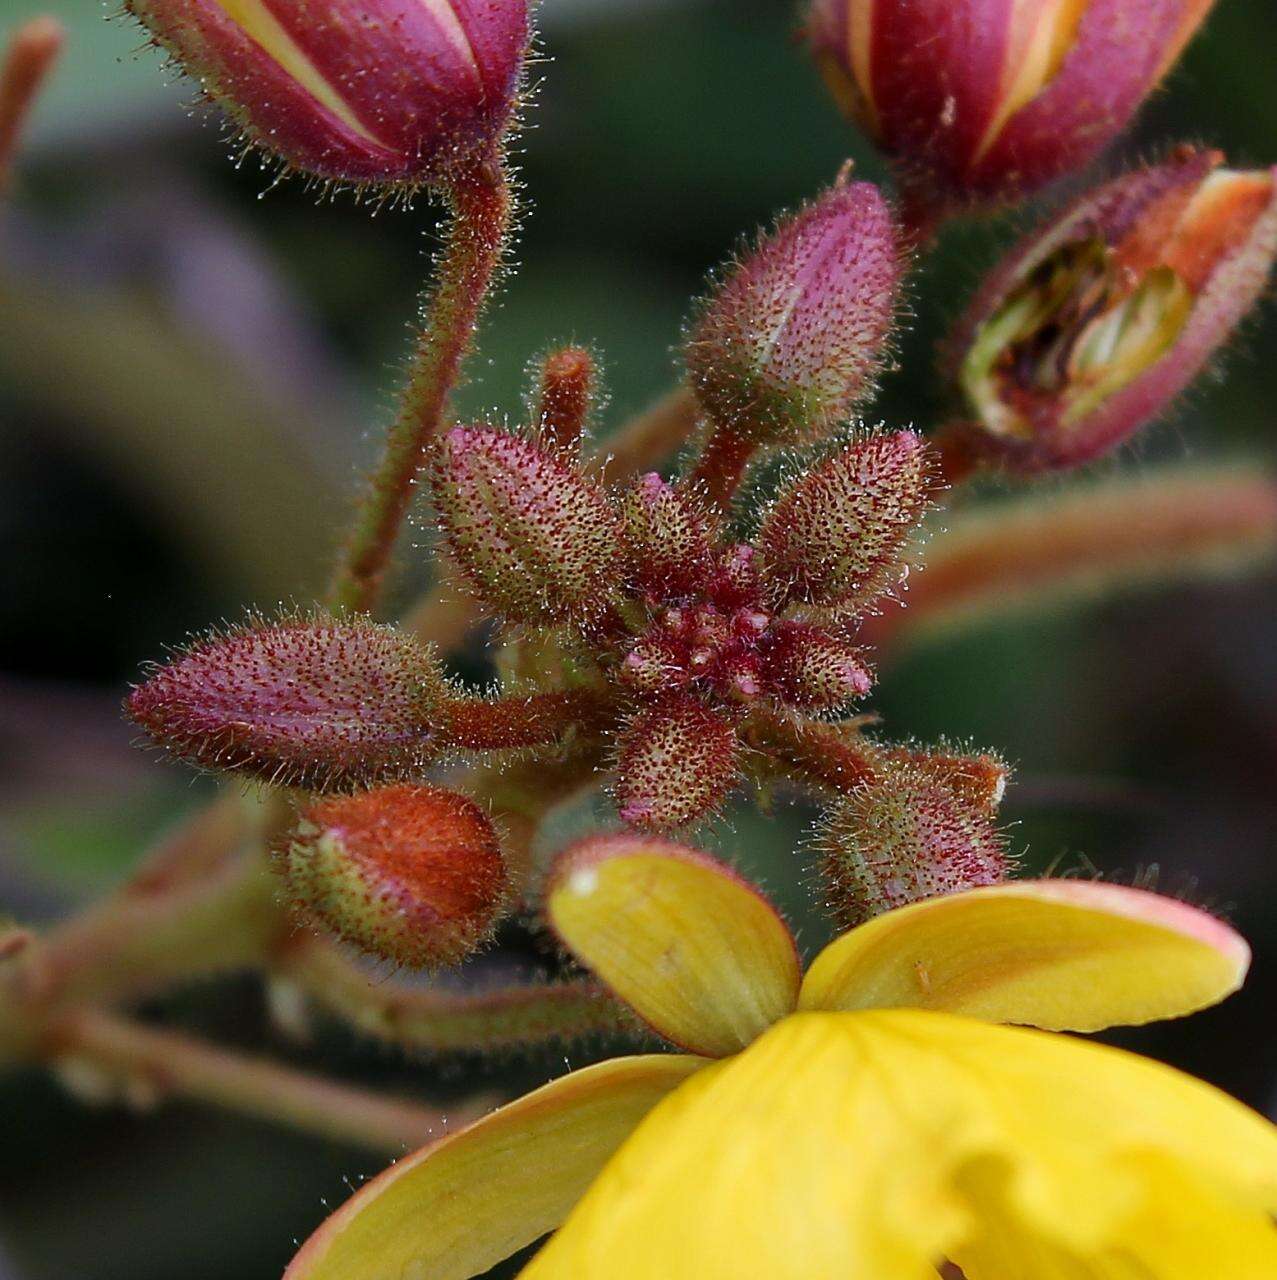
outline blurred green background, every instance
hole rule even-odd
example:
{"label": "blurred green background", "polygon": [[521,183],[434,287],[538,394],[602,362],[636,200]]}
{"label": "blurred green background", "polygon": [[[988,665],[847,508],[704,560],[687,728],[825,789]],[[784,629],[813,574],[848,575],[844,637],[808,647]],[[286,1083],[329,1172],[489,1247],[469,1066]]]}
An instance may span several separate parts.
{"label": "blurred green background", "polygon": [[[0,223],[0,910],[34,921],[52,919],[118,878],[142,844],[204,793],[180,770],[132,750],[117,702],[141,662],[215,619],[311,595],[321,580],[357,474],[370,458],[389,406],[436,214],[428,207],[373,214],[343,198],[319,204],[296,183],[274,187],[253,159],[233,169],[217,123],[183,112],[191,87],[167,84],[139,34],[85,0],[56,0],[72,46],[35,118],[17,197]],[[1187,587],[998,623],[916,649],[886,669],[875,703],[893,735],[966,737],[1004,752],[1019,768],[1006,810],[1030,866],[1091,864],[1113,875],[1157,865],[1162,885],[1226,910],[1257,946],[1248,991],[1211,1014],[1120,1038],[1205,1076],[1271,1113],[1277,1102],[1277,609],[1277,582],[1271,570],[1246,581]],[[882,167],[831,107],[797,43],[789,0],[544,0],[538,86],[519,152],[528,197],[515,275],[493,311],[464,401],[471,412],[520,413],[527,361],[554,340],[589,340],[605,361],[609,427],[669,386],[685,303],[742,234],[827,183],[848,155],[866,177]],[[351,1178],[377,1169],[376,1157],[184,1105],[153,1118],[84,1108],[34,1073],[0,1080],[0,1280],[270,1280]],[[1169,139],[1209,141],[1242,165],[1277,160],[1277,13],[1270,0],[1221,0],[1213,20],[1124,147],[1126,159],[1151,156]],[[186,992],[155,1011],[224,1039],[430,1098],[454,1095],[473,1079],[508,1088],[563,1067],[560,1062],[413,1063],[331,1031],[310,1051],[283,1044],[250,981]],[[1160,458],[1274,457],[1277,313],[1269,306],[1226,363],[1227,383],[1212,377],[1119,463],[1139,469]],[[916,277],[900,364],[870,416],[928,426],[940,411],[931,354],[945,324],[1020,216],[957,229]],[[783,807],[770,822],[742,812],[713,836],[777,890],[812,946],[821,935],[795,845],[813,814]],[[403,594],[428,579],[428,527],[404,560]],[[27,0],[0,0],[0,29],[31,13]]]}

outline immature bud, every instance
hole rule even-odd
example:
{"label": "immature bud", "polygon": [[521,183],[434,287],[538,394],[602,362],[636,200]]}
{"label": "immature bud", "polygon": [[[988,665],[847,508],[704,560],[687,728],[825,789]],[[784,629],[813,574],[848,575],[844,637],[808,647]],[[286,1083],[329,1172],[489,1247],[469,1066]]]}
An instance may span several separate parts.
{"label": "immature bud", "polygon": [[900,764],[842,797],[826,817],[822,833],[823,858],[822,871],[829,909],[842,926],[851,927],[883,912],[922,899],[1003,881],[1010,867],[1004,841],[995,826],[991,807],[974,796],[968,787],[954,780],[946,769],[921,764]]}
{"label": "immature bud", "polygon": [[788,705],[814,711],[835,710],[866,694],[872,686],[872,678],[857,650],[840,637],[822,628],[799,622],[783,622],[774,627],[763,660],[764,679]]}
{"label": "immature bud", "polygon": [[911,537],[926,511],[933,482],[930,461],[923,440],[910,430],[871,436],[853,442],[783,489],[765,516],[757,541],[764,564],[764,580],[777,602],[799,601],[854,614],[897,585],[904,573],[904,556]]}
{"label": "immature bud", "polygon": [[631,564],[633,580],[639,591],[666,600],[695,593],[704,584],[711,569],[714,525],[690,493],[674,488],[654,472],[638,478],[623,497],[622,510],[626,551]]}
{"label": "immature bud", "polygon": [[1184,149],[1165,164],[1129,174],[1095,191],[1019,246],[991,275],[959,327],[953,366],[971,421],[963,436],[976,448],[1007,466],[1024,471],[1065,468],[1092,460],[1126,439],[1169,404],[1229,336],[1263,290],[1277,250],[1277,202],[1273,171],[1239,172],[1219,168],[1220,154]]}
{"label": "immature bud", "polygon": [[483,811],[467,797],[439,787],[401,785],[317,802],[304,810],[295,829],[276,850],[277,864],[284,876],[292,907],[302,919],[321,923],[344,941],[369,954],[415,969],[457,964],[490,937],[509,889],[497,833]]}
{"label": "immature bud", "polygon": [[732,269],[704,303],[687,341],[687,363],[698,399],[716,424],[757,445],[792,444],[819,439],[849,418],[856,403],[868,394],[883,361],[885,344],[895,312],[902,268],[890,213],[880,191],[870,183],[840,182],[811,204],[785,220]]}
{"label": "immature bud", "polygon": [[621,526],[602,489],[575,470],[562,456],[523,437],[479,427],[454,429],[441,442],[433,476],[433,496],[450,549],[460,569],[481,599],[515,622],[552,624],[597,613],[616,585],[620,556]]}
{"label": "immature bud", "polygon": [[1049,181],[1082,168],[1117,135],[1174,62],[1211,7],[1212,0],[813,0],[807,27],[814,54],[838,102],[897,163],[910,200],[944,213],[964,204],[1015,201]]}
{"label": "immature bud", "polygon": [[439,0],[410,4],[400,0],[274,0],[270,5],[209,0],[125,0],[129,10],[255,143],[299,170],[336,181],[410,186],[445,180],[484,160],[509,124],[528,40],[528,0]]}
{"label": "immature bud", "polygon": [[630,825],[646,829],[674,829],[708,815],[722,800],[737,777],[737,741],[734,726],[693,696],[675,694],[640,712],[628,725],[621,740],[617,771],[616,795],[620,817]]}
{"label": "immature bud", "polygon": [[272,622],[256,621],[201,639],[134,689],[126,701],[126,713],[161,747],[194,764],[211,769],[240,770],[279,784],[318,789],[400,777],[419,771],[437,752],[437,715],[447,691],[434,657],[407,634],[365,621],[340,622],[318,616],[299,616]]}
{"label": "immature bud", "polygon": [[534,425],[540,439],[570,453],[578,449],[592,410],[596,379],[594,360],[588,349],[577,346],[569,346],[550,351],[542,361],[534,411]]}

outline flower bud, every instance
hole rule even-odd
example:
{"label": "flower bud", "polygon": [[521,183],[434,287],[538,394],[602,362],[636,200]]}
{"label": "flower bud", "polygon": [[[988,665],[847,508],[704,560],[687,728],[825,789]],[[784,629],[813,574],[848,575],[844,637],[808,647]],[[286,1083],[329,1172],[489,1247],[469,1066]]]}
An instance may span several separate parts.
{"label": "flower bud", "polygon": [[1211,7],[1212,0],[813,0],[807,28],[815,57],[837,101],[896,162],[910,200],[941,213],[966,204],[1016,201],[1049,181],[1082,168],[1116,136],[1175,61]]}
{"label": "flower bud", "polygon": [[336,181],[410,186],[446,179],[484,160],[509,124],[528,40],[528,0],[435,0],[407,5],[401,0],[276,0],[269,6],[256,0],[125,0],[129,10],[188,74],[227,112],[249,140],[301,171]]}
{"label": "flower bud", "polygon": [[712,522],[688,491],[675,489],[654,472],[640,477],[625,494],[622,503],[625,544],[635,585],[640,592],[665,600],[692,594],[703,585],[712,565]]}
{"label": "flower bud", "polygon": [[738,263],[704,302],[687,340],[687,363],[698,400],[716,423],[755,445],[792,444],[820,439],[849,418],[856,403],[867,395],[880,368],[896,306],[901,267],[891,216],[881,193],[870,183],[841,181],[809,205],[784,220]]}
{"label": "flower bud", "polygon": [[782,622],[773,629],[771,643],[764,656],[764,679],[788,705],[814,711],[835,710],[866,694],[872,686],[872,678],[857,650],[841,638],[822,628],[799,622]]}
{"label": "flower bud", "polygon": [[126,712],[157,744],[179,757],[203,768],[243,771],[275,783],[318,790],[400,777],[421,769],[437,752],[437,713],[446,695],[444,680],[432,655],[407,634],[365,621],[339,622],[321,617],[300,616],[272,622],[256,621],[199,640],[133,690],[125,703]]}
{"label": "flower bud", "polygon": [[1125,440],[1170,403],[1226,340],[1263,290],[1277,250],[1277,203],[1273,171],[1238,172],[1220,168],[1219,154],[1183,149],[1165,164],[1125,175],[1088,196],[1022,244],[990,275],[958,329],[953,368],[971,422],[961,430],[974,448],[1018,471],[1059,469],[1090,461]]}
{"label": "flower bud", "polygon": [[620,523],[601,488],[577,472],[564,457],[520,436],[479,427],[454,429],[441,443],[433,475],[434,499],[452,555],[479,597],[514,622],[552,624],[592,614],[604,604],[617,579],[621,538]]}
{"label": "flower bud", "polygon": [[902,580],[907,543],[926,511],[933,480],[926,446],[916,432],[904,431],[860,438],[784,488],[765,516],[756,542],[764,563],[764,581],[778,604],[796,601],[853,613],[866,607]]}
{"label": "flower bud", "polygon": [[304,810],[295,829],[276,850],[276,862],[285,879],[293,910],[303,919],[317,921],[346,942],[367,953],[412,968],[432,968],[459,963],[490,936],[509,889],[497,833],[483,811],[471,799],[440,787],[402,785],[320,801]]}
{"label": "flower bud", "polygon": [[671,829],[684,826],[707,815],[721,802],[737,776],[737,741],[734,726],[692,696],[675,694],[638,713],[625,729],[620,745],[616,794],[620,816],[627,824],[646,829]]}
{"label": "flower bud", "polygon": [[921,763],[893,767],[841,798],[826,817],[822,833],[822,871],[829,909],[842,926],[851,927],[886,911],[920,900],[1002,881],[1008,875],[1009,863],[1005,844],[994,824],[990,806],[973,796],[969,788],[954,780],[947,769]]}

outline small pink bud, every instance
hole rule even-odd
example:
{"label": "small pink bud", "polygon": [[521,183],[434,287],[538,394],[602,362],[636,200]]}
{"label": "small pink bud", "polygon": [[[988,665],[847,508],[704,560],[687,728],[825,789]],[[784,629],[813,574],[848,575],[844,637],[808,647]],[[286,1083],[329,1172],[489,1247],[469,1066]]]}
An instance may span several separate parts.
{"label": "small pink bud", "polygon": [[632,567],[632,577],[637,590],[659,599],[690,595],[703,585],[711,563],[711,549],[716,531],[712,519],[688,492],[676,489],[654,472],[640,477],[623,496],[622,507],[626,551]]}
{"label": "small pink bud", "polygon": [[853,613],[866,607],[901,581],[909,541],[926,511],[933,483],[929,456],[923,441],[912,431],[863,437],[830,457],[783,489],[764,518],[757,541],[764,564],[764,580],[777,603],[796,601]]}
{"label": "small pink bud", "polygon": [[891,216],[880,192],[871,184],[841,182],[783,222],[732,269],[704,303],[687,341],[687,364],[699,401],[718,425],[755,444],[791,444],[819,439],[848,419],[855,405],[868,394],[884,359],[884,348],[895,312],[901,268]]}
{"label": "small pink bud", "polygon": [[822,833],[823,857],[822,871],[829,909],[842,926],[851,927],[893,908],[931,897],[1000,882],[1008,875],[1009,863],[1004,841],[995,826],[989,806],[977,801],[965,786],[953,784],[946,771],[919,764],[896,766],[841,798],[827,815]]}
{"label": "small pink bud", "polygon": [[279,784],[319,789],[400,777],[421,769],[438,751],[438,712],[447,692],[434,657],[407,634],[365,621],[339,622],[319,617],[298,616],[271,623],[255,622],[199,640],[167,665],[157,668],[126,700],[126,712],[159,746],[202,768],[243,771]]}
{"label": "small pink bud", "polygon": [[485,159],[509,124],[528,41],[528,0],[439,0],[408,4],[400,0],[274,0],[270,3],[220,3],[216,0],[125,0],[129,10],[253,142],[299,170],[336,181],[413,186],[448,178]]}
{"label": "small pink bud", "polygon": [[670,829],[684,826],[707,815],[721,802],[737,776],[737,741],[734,726],[691,695],[675,694],[638,713],[625,729],[620,745],[616,794],[620,816],[627,824],[646,829]]}
{"label": "small pink bud", "polygon": [[866,694],[872,686],[872,678],[856,648],[827,630],[804,623],[784,622],[773,629],[771,643],[766,651],[764,669],[767,681],[781,699],[792,706],[815,711],[835,710]]}
{"label": "small pink bud", "polygon": [[482,810],[465,796],[439,787],[402,785],[324,800],[305,808],[295,829],[276,850],[276,863],[284,876],[293,909],[304,920],[315,920],[360,950],[411,968],[432,968],[459,963],[489,937],[508,893],[507,875],[496,831]]}
{"label": "small pink bud", "polygon": [[1172,65],[1211,7],[1212,0],[812,0],[807,28],[815,57],[838,102],[896,162],[910,199],[942,213],[967,204],[1017,200],[1049,181],[1082,168],[1117,135]]}
{"label": "small pink bud", "polygon": [[597,613],[616,585],[620,560],[620,524],[602,489],[579,473],[560,455],[520,436],[480,427],[453,429],[440,444],[432,479],[434,500],[451,553],[478,596],[513,621],[549,625]]}
{"label": "small pink bud", "polygon": [[638,642],[620,663],[619,677],[626,686],[636,692],[648,696],[656,696],[687,682],[691,675],[683,666],[675,649],[669,643],[649,639]]}
{"label": "small pink bud", "polygon": [[1165,164],[1128,174],[1090,194],[1024,242],[990,275],[958,329],[952,364],[970,422],[960,430],[962,441],[1002,464],[1020,471],[1060,469],[1091,461],[1122,442],[1165,408],[1228,338],[1262,292],[1277,251],[1277,202],[1273,171],[1237,172],[1219,168],[1220,154],[1183,149]]}

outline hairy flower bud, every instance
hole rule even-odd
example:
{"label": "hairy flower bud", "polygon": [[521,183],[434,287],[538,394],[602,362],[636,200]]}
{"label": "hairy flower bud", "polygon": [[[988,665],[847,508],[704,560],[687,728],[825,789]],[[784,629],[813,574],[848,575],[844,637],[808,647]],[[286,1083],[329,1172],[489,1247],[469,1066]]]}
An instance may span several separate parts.
{"label": "hairy flower bud", "polygon": [[490,936],[507,894],[508,882],[497,833],[483,811],[471,799],[440,787],[400,785],[314,803],[303,811],[296,827],[276,850],[276,862],[285,879],[291,906],[302,919],[320,922],[341,939],[367,953],[412,968],[432,968],[459,963]]}
{"label": "hairy flower bud", "polygon": [[703,585],[711,569],[713,524],[690,493],[674,488],[654,472],[641,476],[625,494],[621,504],[625,543],[635,585],[640,592],[665,600],[691,594]]}
{"label": "hairy flower bud", "polygon": [[821,836],[823,851],[822,871],[829,909],[842,926],[851,927],[883,912],[922,899],[1003,881],[1010,866],[1004,842],[993,821],[992,810],[945,766],[933,768],[922,762],[895,766],[841,798],[826,817]]}
{"label": "hairy flower bud", "polygon": [[966,204],[1016,200],[1053,179],[1080,169],[1115,137],[1172,65],[1211,7],[1212,0],[813,0],[807,29],[816,59],[838,102],[897,163],[910,198],[939,211]]}
{"label": "hairy flower bud", "polygon": [[737,741],[734,726],[693,696],[675,694],[640,712],[628,724],[621,739],[617,770],[616,795],[620,817],[631,825],[646,829],[674,829],[706,816],[721,802],[735,779],[737,770]]}
{"label": "hairy flower bud", "polygon": [[859,611],[896,585],[904,574],[903,559],[911,537],[926,511],[933,481],[927,448],[916,432],[904,431],[858,439],[785,487],[765,515],[757,540],[764,567],[764,582],[778,603],[794,601],[851,612]]}
{"label": "hairy flower bud", "polygon": [[764,655],[764,678],[784,702],[796,707],[814,711],[834,710],[867,693],[872,686],[872,678],[857,650],[840,637],[822,628],[799,622],[782,622],[773,629],[771,642]]}
{"label": "hairy flower bud", "polygon": [[1277,171],[1238,172],[1220,168],[1220,154],[1183,149],[1167,163],[1126,175],[1092,193],[1020,245],[988,278],[958,329],[952,365],[971,423],[964,431],[974,447],[1013,468],[1026,471],[1069,467],[1096,458],[1134,433],[1185,388],[1249,310],[1264,287],[1277,250]]}
{"label": "hairy flower bud", "polygon": [[738,263],[704,302],[687,341],[687,363],[698,399],[715,422],[754,444],[792,444],[819,439],[848,419],[856,403],[868,393],[883,361],[884,348],[896,307],[901,265],[890,212],[879,190],[870,183],[841,181],[809,205],[784,220]]}
{"label": "hairy flower bud", "polygon": [[126,699],[126,712],[159,746],[192,763],[209,769],[240,770],[276,783],[318,789],[401,777],[421,769],[437,752],[437,712],[447,693],[434,657],[411,637],[386,626],[301,615],[272,622],[256,621],[198,640],[168,664],[157,668]]}
{"label": "hairy flower bud", "polygon": [[444,179],[485,158],[509,123],[528,40],[528,0],[429,0],[423,4],[391,0],[241,0],[126,0],[127,8],[254,142],[299,170],[336,181],[413,186]]}
{"label": "hairy flower bud", "polygon": [[603,490],[578,472],[561,455],[523,437],[481,427],[454,429],[442,440],[432,478],[434,499],[452,555],[479,597],[513,621],[550,625],[595,613],[616,585],[621,543],[620,523]]}

